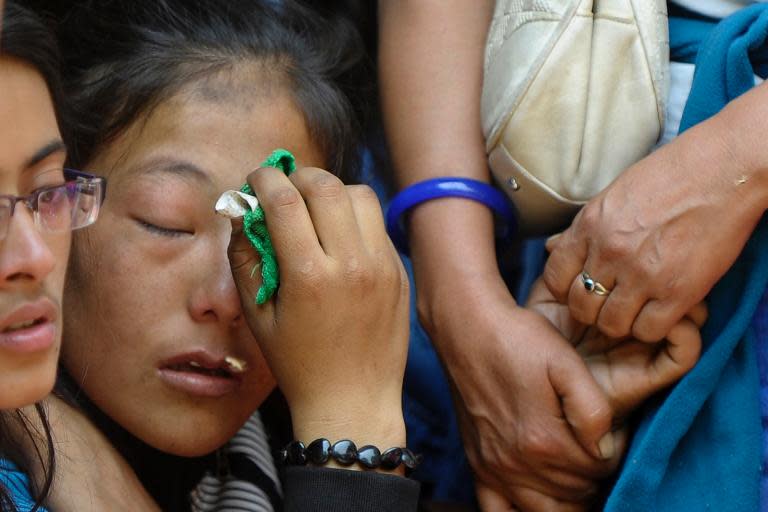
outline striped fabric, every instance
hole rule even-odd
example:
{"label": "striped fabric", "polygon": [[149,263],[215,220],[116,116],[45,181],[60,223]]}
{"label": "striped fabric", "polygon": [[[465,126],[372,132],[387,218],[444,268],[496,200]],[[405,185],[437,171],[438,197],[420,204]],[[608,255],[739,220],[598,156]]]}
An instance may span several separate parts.
{"label": "striped fabric", "polygon": [[191,495],[191,512],[214,512],[227,511],[272,512],[281,510],[282,491],[264,427],[257,411],[221,451],[217,474],[209,471]]}
{"label": "striped fabric", "polygon": [[[0,459],[0,484],[10,493],[18,512],[28,512],[34,508],[34,499],[31,497],[29,489],[30,483],[26,474],[22,473],[14,463],[7,459]],[[39,512],[47,512],[47,509],[41,507],[36,510]]]}

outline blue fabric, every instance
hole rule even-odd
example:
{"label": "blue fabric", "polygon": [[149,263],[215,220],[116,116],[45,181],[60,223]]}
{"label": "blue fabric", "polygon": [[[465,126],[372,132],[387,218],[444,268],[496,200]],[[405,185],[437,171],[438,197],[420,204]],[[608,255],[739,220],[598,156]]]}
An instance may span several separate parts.
{"label": "blue fabric", "polygon": [[[419,322],[415,306],[415,290],[411,261],[401,254],[411,284],[410,335],[408,358],[405,372],[403,404],[408,446],[416,452],[424,456],[423,461],[410,476],[422,483],[421,498],[430,501],[469,504],[474,504],[474,490],[473,477],[464,451],[457,420],[453,407],[450,389],[441,364],[429,338]],[[361,180],[375,190],[385,210],[389,203],[389,196],[370,151],[364,151]]]}
{"label": "blue fabric", "polygon": [[768,467],[765,463],[768,459],[768,289],[764,292],[752,323],[756,341],[757,357],[760,382],[760,408],[762,423],[762,457],[763,465],[760,478],[760,498],[761,510],[768,511]]}
{"label": "blue fabric", "polygon": [[[754,511],[759,509],[759,484],[762,460],[759,378],[751,321],[768,281],[768,223],[763,219],[737,261],[708,296],[711,316],[703,331],[704,345],[700,362],[664,398],[649,406],[630,447],[626,462],[606,505],[607,511],[678,511],[683,510]],[[681,131],[707,119],[754,85],[751,53],[763,47],[768,33],[768,5],[757,4],[746,8],[725,19],[700,37],[701,47],[696,55],[696,68],[692,90],[683,115]],[[670,37],[673,60],[678,52],[691,53],[694,34],[679,30],[680,26],[672,19]]]}
{"label": "blue fabric", "polygon": [[[26,474],[22,473],[14,463],[7,459],[0,459],[0,483],[10,494],[19,512],[28,512],[34,508],[35,501],[30,494],[30,483]],[[41,507],[36,510],[42,512],[47,512],[46,508]]]}

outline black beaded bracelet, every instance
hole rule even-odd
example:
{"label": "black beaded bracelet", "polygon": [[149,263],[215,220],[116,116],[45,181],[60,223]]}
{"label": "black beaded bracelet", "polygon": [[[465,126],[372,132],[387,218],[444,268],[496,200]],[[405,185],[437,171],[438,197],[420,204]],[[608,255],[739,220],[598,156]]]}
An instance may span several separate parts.
{"label": "black beaded bracelet", "polygon": [[366,469],[375,469],[394,470],[402,464],[409,470],[414,469],[421,461],[422,457],[413,453],[410,449],[394,447],[386,450],[382,453],[375,445],[365,445],[358,449],[352,440],[340,440],[332,445],[328,439],[320,438],[306,446],[300,441],[294,441],[290,443],[280,452],[279,457],[283,464],[294,465],[322,465],[327,463],[331,458],[341,465],[348,466],[357,462]]}

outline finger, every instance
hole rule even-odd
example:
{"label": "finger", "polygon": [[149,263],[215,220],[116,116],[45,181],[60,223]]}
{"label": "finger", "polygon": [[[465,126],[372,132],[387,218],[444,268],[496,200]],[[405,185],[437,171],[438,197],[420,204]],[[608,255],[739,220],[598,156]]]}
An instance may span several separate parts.
{"label": "finger", "polygon": [[274,301],[269,301],[259,307],[258,315],[251,309],[255,307],[255,298],[262,283],[261,268],[261,258],[243,232],[243,224],[241,219],[232,219],[232,229],[230,241],[228,248],[228,255],[233,276],[248,324],[252,330],[262,333],[266,325],[260,325],[260,321],[271,323],[268,319],[272,318],[274,305]]}
{"label": "finger", "polygon": [[586,240],[575,237],[573,228],[570,228],[549,243],[550,255],[546,263],[543,275],[544,281],[551,292],[559,302],[565,303],[572,283],[582,270],[587,257],[588,249]]}
{"label": "finger", "polygon": [[545,244],[545,249],[550,253],[552,252],[555,246],[556,241],[562,236],[562,231],[561,233],[557,233],[550,236],[546,239]]}
{"label": "finger", "polygon": [[612,415],[609,402],[583,361],[575,351],[568,351],[550,362],[549,375],[550,383],[562,402],[563,412],[576,438],[584,449],[595,457],[603,460],[613,458],[615,451],[615,444],[611,433]]}
{"label": "finger", "polygon": [[601,309],[597,318],[596,324],[599,330],[607,336],[617,339],[625,338],[631,334],[633,324],[637,316],[646,302],[647,298],[641,293],[637,293],[637,290],[618,282],[607,297]]}
{"label": "finger", "polygon": [[387,234],[381,205],[373,189],[365,185],[349,185],[347,189],[350,197],[353,210],[365,247],[371,252],[389,251],[389,247],[393,247]]}
{"label": "finger", "polygon": [[691,309],[686,315],[689,319],[695,323],[699,328],[702,328],[708,317],[708,310],[707,306],[705,302],[700,302]]}
{"label": "finger", "polygon": [[337,258],[344,258],[355,254],[359,254],[362,248],[361,233],[357,223],[351,200],[346,188],[339,178],[324,170],[317,168],[302,168],[293,173],[290,178],[303,197],[322,248],[327,255]]}
{"label": "finger", "polygon": [[607,476],[607,471],[602,468],[596,472],[575,470],[571,467],[567,470],[552,465],[548,465],[540,474],[531,473],[528,478],[519,478],[519,484],[542,493],[556,499],[567,501],[577,501],[594,494],[599,490],[594,480]]}
{"label": "finger", "polygon": [[482,512],[510,512],[516,510],[506,498],[502,494],[479,482],[476,484],[476,494],[478,503]]}
{"label": "finger", "polygon": [[586,503],[570,503],[558,500],[534,490],[523,488],[517,488],[513,490],[513,500],[515,504],[521,510],[528,512],[580,512],[588,510],[591,504],[591,500],[585,500]]}
{"label": "finger", "polygon": [[266,223],[282,274],[290,273],[300,260],[305,263],[314,259],[318,260],[325,257],[316,234],[314,226],[303,198],[291,181],[281,171],[271,168],[262,168],[251,173],[247,179],[264,210]]}
{"label": "finger", "polygon": [[243,224],[242,219],[231,219],[232,228],[228,250],[228,255],[233,276],[239,289],[242,284],[243,287],[254,288],[254,293],[261,284],[261,277],[260,272],[253,272],[253,270],[259,267],[261,262],[259,254],[253,247],[243,232]]}
{"label": "finger", "polygon": [[632,326],[632,336],[639,340],[647,342],[656,342],[662,340],[681,319],[686,313],[686,308],[681,308],[678,304],[665,300],[652,299],[647,302],[638,314]]}
{"label": "finger", "polygon": [[601,332],[595,326],[591,326],[586,329],[582,338],[575,347],[579,355],[583,358],[589,358],[592,356],[605,356],[605,353],[623,342],[623,340],[614,338],[607,336]]}
{"label": "finger", "polygon": [[698,326],[691,320],[686,317],[677,324],[670,330],[663,348],[655,358],[651,367],[652,375],[651,381],[655,388],[650,391],[655,392],[667,387],[677,381],[695,365],[701,353],[701,336]]}
{"label": "finger", "polygon": [[596,324],[599,313],[608,296],[598,292],[599,286],[609,290],[609,287],[585,272],[580,272],[573,281],[570,288],[568,296],[568,302],[569,310],[573,318],[582,323],[588,325],[592,325]]}

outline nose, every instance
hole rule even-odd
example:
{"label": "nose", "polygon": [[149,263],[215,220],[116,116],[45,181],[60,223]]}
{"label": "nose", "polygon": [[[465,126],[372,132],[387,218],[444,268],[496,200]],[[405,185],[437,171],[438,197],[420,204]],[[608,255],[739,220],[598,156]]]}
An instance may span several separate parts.
{"label": "nose", "polygon": [[10,221],[5,238],[0,243],[0,285],[4,286],[17,284],[42,282],[54,269],[56,265],[56,258],[48,245],[42,237],[35,225],[31,214],[25,207],[17,208]]}
{"label": "nose", "polygon": [[197,322],[208,323],[215,322],[229,327],[239,325],[243,320],[243,314],[239,295],[231,271],[225,250],[215,263],[211,261],[207,271],[202,272],[199,284],[192,294],[189,307],[192,318]]}

